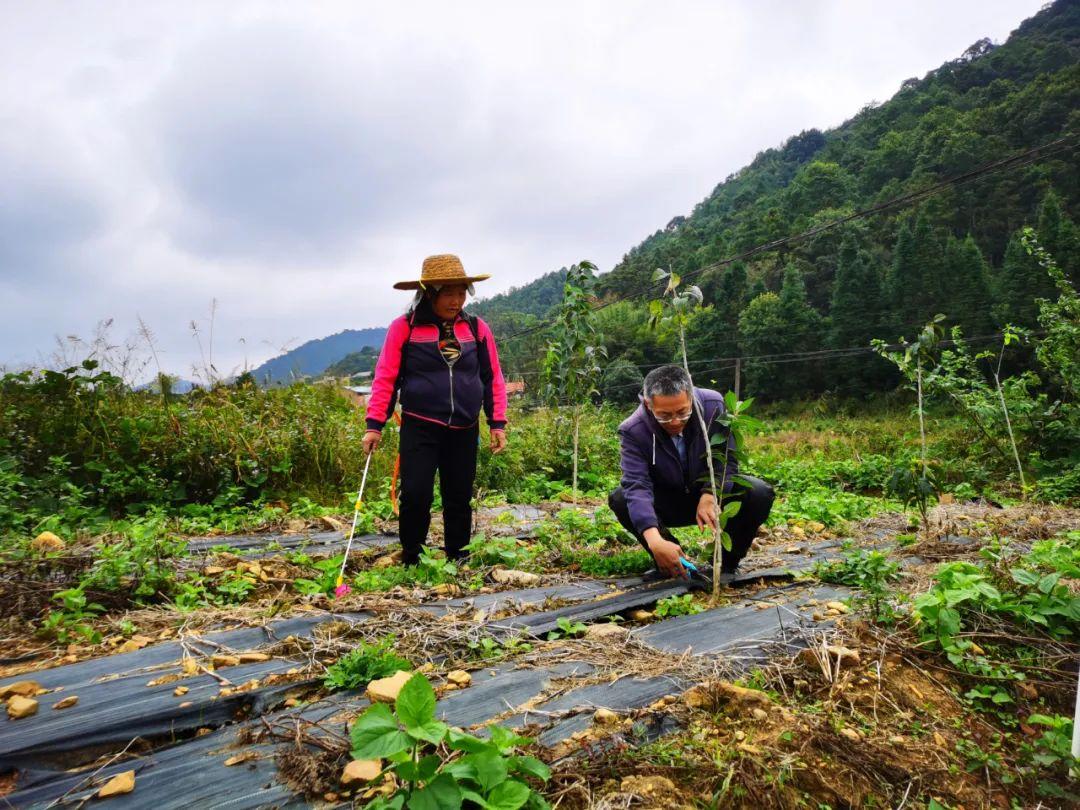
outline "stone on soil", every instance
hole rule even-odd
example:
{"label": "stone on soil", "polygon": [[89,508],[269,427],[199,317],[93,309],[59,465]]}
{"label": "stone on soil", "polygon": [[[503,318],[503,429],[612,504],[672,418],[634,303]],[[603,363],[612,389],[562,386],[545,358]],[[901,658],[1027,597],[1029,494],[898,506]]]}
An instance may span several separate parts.
{"label": "stone on soil", "polygon": [[128,770],[120,773],[111,778],[97,793],[97,798],[103,799],[125,794],[130,793],[134,790],[135,784],[135,770]]}
{"label": "stone on soil", "polygon": [[527,587],[535,585],[540,582],[540,577],[533,573],[510,569],[495,569],[491,575],[494,581],[500,584],[506,584],[518,587]]}
{"label": "stone on soil", "polygon": [[585,638],[594,640],[603,639],[625,638],[628,633],[627,629],[617,624],[608,622],[610,623],[601,623],[588,626],[585,633]]}
{"label": "stone on soil", "polygon": [[65,544],[63,540],[55,534],[49,531],[44,531],[35,537],[31,544],[33,549],[37,552],[44,553],[54,551],[59,551],[65,549]]}
{"label": "stone on soil", "polygon": [[38,682],[30,680],[25,680],[8,684],[0,688],[0,700],[4,700],[14,695],[18,695],[24,697],[32,697],[43,692],[42,688]]}
{"label": "stone on soil", "polygon": [[37,700],[19,695],[14,695],[7,701],[7,713],[10,719],[14,720],[28,717],[37,713],[39,703]]}
{"label": "stone on soil", "polygon": [[359,782],[367,782],[378,777],[382,769],[382,760],[352,760],[345,767],[340,778],[341,783],[347,786]]}
{"label": "stone on soil", "polygon": [[400,691],[413,675],[412,672],[402,670],[389,677],[371,681],[366,688],[366,696],[373,702],[391,703],[395,701]]}
{"label": "stone on soil", "polygon": [[595,711],[593,717],[593,721],[598,724],[613,724],[619,722],[619,715],[615,712],[605,708],[600,708]]}
{"label": "stone on soil", "polygon": [[470,686],[472,678],[471,674],[463,670],[455,670],[448,673],[447,678],[448,682],[460,687]]}

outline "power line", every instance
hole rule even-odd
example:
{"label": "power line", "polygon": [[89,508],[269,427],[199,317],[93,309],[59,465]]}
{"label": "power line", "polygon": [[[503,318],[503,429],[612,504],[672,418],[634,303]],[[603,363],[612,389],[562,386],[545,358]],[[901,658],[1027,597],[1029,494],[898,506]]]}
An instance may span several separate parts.
{"label": "power line", "polygon": [[[758,365],[777,365],[810,361],[815,362],[849,358],[870,354],[877,354],[877,350],[869,346],[857,346],[809,352],[777,354],[747,355],[737,357],[715,358],[701,362],[713,363],[718,365],[699,373],[707,376],[711,373],[732,369],[737,362]],[[1004,332],[990,333],[959,340],[944,339],[935,344],[941,348],[951,348],[963,345],[986,343],[1003,339]],[[613,391],[640,387],[640,381],[612,386]],[[908,348],[911,343],[892,343],[885,346],[887,350],[895,351]],[[1045,335],[1046,330],[1037,330],[1026,333],[1034,337]],[[669,364],[664,363],[646,367],[650,369]]]}
{"label": "power line", "polygon": [[[913,191],[828,222],[797,234],[768,242],[751,248],[737,255],[682,274],[683,279],[695,277],[711,270],[715,270],[764,252],[768,252],[792,243],[801,241],[851,221],[859,219],[893,208],[908,205],[934,195],[948,188],[970,182],[982,176],[1007,169],[1020,167],[1071,148],[1071,141],[1077,137],[1077,133],[1068,133],[1062,137],[1043,145],[994,161],[983,164],[971,170],[945,179],[919,190]],[[632,300],[647,292],[655,286],[651,283],[633,292],[606,300],[592,308],[593,313],[621,301]],[[508,341],[551,328],[552,323],[542,323],[502,337],[501,341]]]}
{"label": "power line", "polygon": [[[891,322],[881,322],[868,328],[874,331],[882,331],[887,329],[898,330],[903,330],[910,327],[921,328],[926,324],[928,317],[923,317],[919,319],[899,324],[895,324]],[[807,335],[820,334],[823,330],[816,329],[799,332],[785,332],[784,337],[789,338],[802,337]],[[514,377],[540,376],[543,372],[538,370],[515,372]],[[922,308],[921,303],[904,308],[889,310],[898,313],[913,312]],[[758,359],[774,355],[760,355],[756,356],[743,356],[726,358],[732,361]],[[980,303],[986,303],[981,298],[961,297],[954,300],[959,302]],[[687,361],[690,366],[716,362],[716,359],[698,359]],[[641,369],[651,369],[663,364],[646,365],[642,364],[631,364]],[[800,355],[805,352],[783,352],[774,356]],[[827,349],[822,351],[840,350],[844,349]],[[848,347],[853,350],[861,347]]]}

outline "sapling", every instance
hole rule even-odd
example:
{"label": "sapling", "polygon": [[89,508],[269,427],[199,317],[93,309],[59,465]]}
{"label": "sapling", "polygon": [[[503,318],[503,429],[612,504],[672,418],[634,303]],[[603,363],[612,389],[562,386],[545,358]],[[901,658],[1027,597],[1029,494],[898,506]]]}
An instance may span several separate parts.
{"label": "sapling", "polygon": [[[653,281],[667,281],[661,297],[649,302],[650,326],[655,329],[660,323],[670,323],[676,327],[679,337],[679,345],[682,364],[693,389],[693,379],[689,369],[685,331],[691,314],[703,301],[703,294],[697,286],[692,285],[680,291],[681,278],[678,274],[658,268],[653,275]],[[723,493],[727,484],[726,476],[728,463],[732,449],[727,435],[714,438],[713,444],[723,440],[725,447],[720,484],[718,488],[711,445],[705,454],[710,486],[717,503],[713,553],[713,598],[718,600],[720,592],[720,580],[718,574],[721,565],[722,549],[731,550],[731,540],[725,529],[727,521],[737,513],[741,504],[735,501],[721,507]],[[726,413],[718,417],[718,421],[727,427],[730,437],[753,400],[741,402],[730,392],[725,397]],[[708,428],[701,405],[695,398],[693,410],[708,445]]]}
{"label": "sapling", "polygon": [[927,448],[923,382],[926,371],[937,366],[935,354],[942,337],[944,315],[939,314],[922,328],[913,342],[907,343],[902,337],[903,351],[892,351],[885,342],[879,339],[872,340],[872,346],[878,354],[894,363],[915,387],[920,435],[920,456],[921,476],[910,469],[896,469],[892,477],[898,494],[906,493],[919,505],[924,533],[929,534],[928,514],[926,506],[928,498],[939,490],[938,482],[931,472]]}
{"label": "sapling", "polygon": [[[1004,418],[1013,455],[1016,464],[1021,485],[1022,497],[1026,499],[1027,487],[1023,467],[1019,455],[1008,408],[1001,381],[1001,368],[1006,348],[1012,343],[1020,343],[1020,330],[1008,324],[1003,331],[1003,342],[997,356],[997,364],[992,368],[992,373]],[[992,358],[993,352],[983,352],[976,356],[981,359]]]}
{"label": "sapling", "polygon": [[580,424],[582,409],[597,393],[596,383],[600,378],[601,371],[600,360],[606,357],[606,350],[598,341],[591,302],[596,268],[591,262],[583,261],[568,270],[563,289],[563,299],[555,315],[553,336],[548,343],[542,366],[543,395],[550,405],[568,404],[571,408],[572,430],[572,495],[575,506],[578,499],[578,472]]}

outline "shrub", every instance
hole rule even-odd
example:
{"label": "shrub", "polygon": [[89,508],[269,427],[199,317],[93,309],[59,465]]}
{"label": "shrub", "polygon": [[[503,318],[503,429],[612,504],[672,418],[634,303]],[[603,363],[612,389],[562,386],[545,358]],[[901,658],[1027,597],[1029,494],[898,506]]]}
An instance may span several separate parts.
{"label": "shrub", "polygon": [[325,687],[332,690],[361,688],[373,680],[388,677],[401,670],[412,670],[411,663],[393,652],[394,636],[387,636],[372,645],[361,641],[359,647],[346,654],[328,668],[323,682]]}

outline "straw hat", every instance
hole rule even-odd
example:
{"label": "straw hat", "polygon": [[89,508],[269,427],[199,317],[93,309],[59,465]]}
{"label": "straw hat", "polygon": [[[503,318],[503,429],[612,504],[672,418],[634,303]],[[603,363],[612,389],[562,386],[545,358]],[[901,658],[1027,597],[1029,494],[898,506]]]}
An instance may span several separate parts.
{"label": "straw hat", "polygon": [[485,274],[474,276],[467,276],[460,259],[456,256],[451,254],[441,254],[427,257],[423,262],[420,280],[400,281],[393,285],[395,289],[404,290],[411,290],[424,289],[428,286],[450,284],[470,284],[490,278],[490,275]]}

